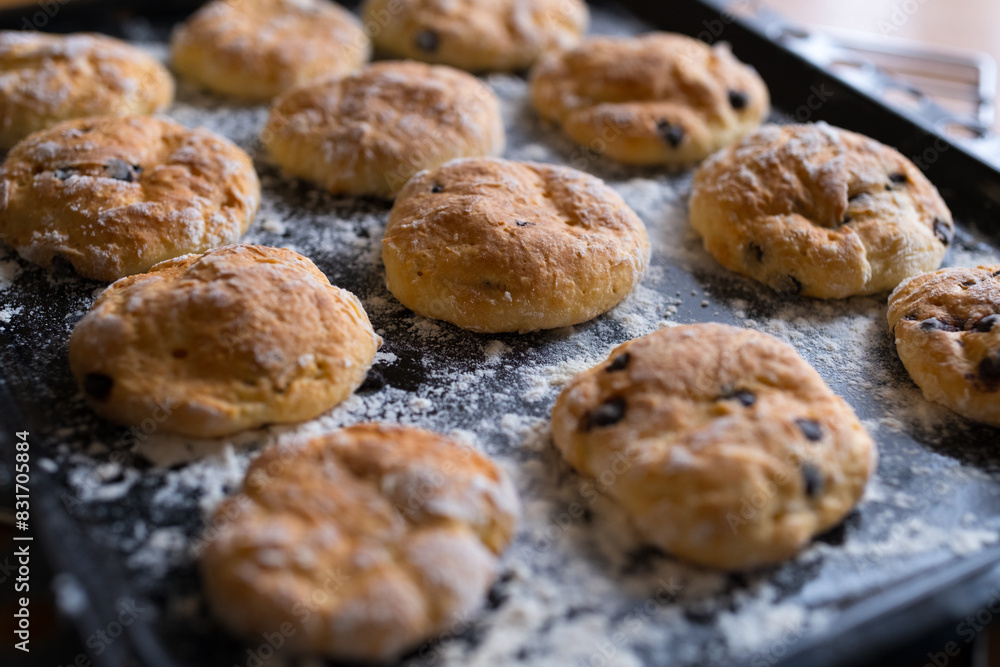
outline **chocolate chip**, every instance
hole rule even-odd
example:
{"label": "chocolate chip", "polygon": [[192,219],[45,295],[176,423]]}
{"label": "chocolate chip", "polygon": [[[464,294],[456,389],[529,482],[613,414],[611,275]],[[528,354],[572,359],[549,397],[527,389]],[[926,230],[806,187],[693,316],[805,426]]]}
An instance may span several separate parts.
{"label": "chocolate chip", "polygon": [[115,158],[110,160],[104,167],[108,177],[118,180],[128,182],[136,182],[140,173],[142,172],[142,168],[137,165],[132,165],[125,161],[120,159]]}
{"label": "chocolate chip", "polygon": [[745,92],[736,90],[728,90],[728,100],[733,109],[737,110],[741,110],[745,108],[748,102],[748,97]]}
{"label": "chocolate chip", "polygon": [[437,194],[435,193],[440,193],[443,191],[443,187],[439,184],[434,184],[432,187],[431,192]]}
{"label": "chocolate chip", "polygon": [[936,217],[933,222],[933,231],[936,237],[946,246],[951,244],[953,237],[953,231],[951,223],[946,222]]}
{"label": "chocolate chip", "polygon": [[113,379],[107,375],[99,373],[89,373],[84,376],[83,383],[83,387],[86,394],[92,398],[99,401],[105,401],[110,396],[114,383]]}
{"label": "chocolate chip", "polygon": [[919,325],[920,329],[924,331],[943,331],[954,332],[961,331],[961,327],[957,327],[953,325],[941,321],[934,317],[932,317],[921,321]]}
{"label": "chocolate chip", "polygon": [[908,177],[903,173],[897,172],[889,175],[889,179],[891,183],[898,184],[904,184],[908,182]]}
{"label": "chocolate chip", "polygon": [[803,482],[803,487],[806,495],[811,498],[815,498],[821,494],[825,486],[825,479],[820,469],[812,463],[803,463],[801,467],[801,471]]}
{"label": "chocolate chip", "polygon": [[486,609],[497,609],[503,605],[509,598],[507,594],[499,592],[495,586],[489,590],[487,597],[486,604]]}
{"label": "chocolate chip", "polygon": [[437,51],[440,44],[440,37],[435,31],[427,29],[419,32],[415,38],[415,44],[417,48],[425,52],[430,53]]}
{"label": "chocolate chip", "polygon": [[811,419],[800,418],[795,420],[795,422],[803,434],[809,441],[816,442],[820,441],[823,436],[823,430],[821,424]]}
{"label": "chocolate chip", "polygon": [[631,357],[630,353],[626,352],[615,357],[615,359],[605,368],[606,372],[613,372],[623,370],[627,367]]}
{"label": "chocolate chip", "polygon": [[984,333],[990,332],[995,327],[1000,326],[1000,314],[992,314],[980,319],[973,327],[973,331]]}
{"label": "chocolate chip", "polygon": [[65,181],[72,176],[79,173],[77,169],[69,167],[65,167],[63,168],[59,168],[54,171],[53,174],[55,178],[61,181]]}
{"label": "chocolate chip", "polygon": [[1000,385],[1000,347],[988,352],[978,366],[977,372],[980,378],[986,383],[990,385]]}
{"label": "chocolate chip", "polygon": [[669,121],[661,120],[657,125],[657,130],[661,137],[673,148],[677,148],[683,141],[685,134],[683,127],[671,124]]}
{"label": "chocolate chip", "polygon": [[588,415],[584,423],[585,430],[590,430],[594,428],[609,426],[615,424],[625,417],[626,403],[624,399],[620,397],[610,399],[590,413]]}
{"label": "chocolate chip", "polygon": [[374,369],[369,369],[365,379],[356,391],[359,393],[368,393],[380,391],[382,389],[387,385],[387,382],[382,374],[378,371]]}
{"label": "chocolate chip", "polygon": [[783,280],[778,283],[776,290],[782,293],[790,295],[796,295],[801,293],[802,287],[802,283],[792,275],[786,275]]}
{"label": "chocolate chip", "polygon": [[517,226],[523,227],[530,226],[534,223],[523,221],[517,220],[519,221],[516,221]]}
{"label": "chocolate chip", "polygon": [[752,242],[748,244],[748,249],[754,256],[758,262],[762,262],[764,253],[762,248],[758,245]]}

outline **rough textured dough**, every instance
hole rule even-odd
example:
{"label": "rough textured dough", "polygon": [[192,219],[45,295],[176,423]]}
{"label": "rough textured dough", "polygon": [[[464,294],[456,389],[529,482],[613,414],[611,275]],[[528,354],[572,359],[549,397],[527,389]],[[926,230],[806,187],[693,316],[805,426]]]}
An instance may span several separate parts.
{"label": "rough textured dough", "polygon": [[289,648],[346,660],[389,661],[425,640],[433,638],[477,610],[496,575],[498,555],[511,540],[519,512],[516,492],[508,479],[487,457],[434,433],[411,427],[363,424],[310,440],[301,446],[275,446],[265,451],[249,468],[242,491],[221,504],[209,526],[201,565],[208,597],[215,614],[231,629],[252,639],[290,622],[298,630],[288,638]]}
{"label": "rough textured dough", "polygon": [[725,267],[763,282],[778,292],[822,298],[840,298],[892,290],[903,279],[938,267],[953,237],[952,216],[936,189],[912,163],[894,149],[858,134],[819,123],[803,125],[767,126],[703,163],[694,176],[690,205],[691,226],[703,237],[706,249]]}
{"label": "rough textured dough", "polygon": [[11,246],[25,259],[51,269],[55,263],[69,264],[80,276],[107,281],[146,271],[159,261],[237,241],[251,224],[260,203],[260,185],[250,157],[227,139],[203,129],[190,130],[169,120],[135,116],[123,118],[96,118],[67,121],[24,140],[9,153],[0,170],[0,239]]}
{"label": "rough textured dough", "polygon": [[383,242],[383,254],[388,288],[405,306],[423,316],[444,320],[477,332],[531,331],[572,325],[592,319],[622,301],[641,278],[648,264],[650,251],[643,223],[614,190],[595,177],[566,167],[492,159],[453,160],[437,170],[419,173],[404,187],[392,209]]}
{"label": "rough textured dough", "polygon": [[354,74],[296,88],[275,101],[263,137],[270,152],[287,172],[311,181],[333,192],[388,197],[395,195],[412,175],[424,169],[434,168],[454,158],[500,155],[505,145],[504,125],[498,100],[490,88],[471,75],[448,67],[392,61],[375,63]]}
{"label": "rough textured dough", "polygon": [[754,70],[735,59],[726,45],[711,47],[695,39],[671,33],[654,33],[632,38],[592,37],[573,49],[544,57],[531,73],[531,93],[534,106],[543,117],[560,124],[572,139],[594,151],[626,163],[684,167],[695,163],[746,135],[765,119],[770,109],[767,87]]}
{"label": "rough textured dough", "polygon": [[374,333],[362,305],[351,293],[333,286],[310,260],[290,250],[234,244],[199,255],[188,255],[156,265],[150,272],[118,280],[102,293],[86,316],[76,326],[68,343],[71,370],[91,406],[101,417],[132,426],[153,418],[159,430],[195,437],[217,437],[272,423],[298,422],[313,418],[344,400],[363,380],[382,340]]}
{"label": "rough textured dough", "polygon": [[1000,265],[973,268],[950,268],[917,276],[901,284],[889,297],[888,322],[900,358],[912,378],[928,400],[940,403],[971,419],[1000,427]]}
{"label": "rough textured dough", "polygon": [[815,536],[838,524],[860,499],[874,467],[875,446],[849,406],[835,394],[793,348],[764,333],[717,324],[696,324],[664,329],[618,346],[605,362],[576,376],[559,396],[552,413],[553,440],[568,462],[583,474],[594,478],[632,517],[640,533],[652,543],[680,557],[699,564],[726,569],[747,569],[780,562],[793,556]]}

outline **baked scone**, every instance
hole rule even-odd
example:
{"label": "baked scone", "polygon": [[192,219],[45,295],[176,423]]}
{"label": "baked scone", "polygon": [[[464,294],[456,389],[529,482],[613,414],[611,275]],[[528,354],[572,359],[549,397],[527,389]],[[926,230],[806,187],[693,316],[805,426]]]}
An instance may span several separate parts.
{"label": "baked scone", "polygon": [[920,275],[903,282],[889,297],[888,323],[894,337],[898,355],[912,378],[927,399],[944,405],[967,418],[1000,427],[1000,265],[974,268],[950,268]]}
{"label": "baked scone", "polygon": [[102,417],[127,425],[140,425],[156,413],[158,430],[195,437],[217,437],[272,423],[286,423],[310,419],[342,402],[363,380],[382,340],[374,333],[361,303],[350,293],[332,285],[309,259],[289,250],[251,245],[230,245],[201,254],[181,257],[155,265],[148,273],[122,278],[104,291],[74,329],[69,342],[69,365],[90,406]]}
{"label": "baked scone", "polygon": [[573,467],[592,478],[630,514],[644,539],[678,556],[702,565],[733,570],[758,567],[791,558],[816,535],[836,526],[859,500],[874,466],[874,444],[851,409],[791,347],[766,334],[719,324],[695,324],[661,330],[618,346],[606,361],[576,376],[558,397],[551,417],[555,445]]}
{"label": "baked scone", "polygon": [[412,62],[390,62],[375,63],[354,74],[296,88],[276,100],[262,139],[278,163],[288,172],[311,181],[335,193],[390,197],[396,194],[413,174],[423,169],[434,168],[454,158],[500,155],[506,142],[499,101],[490,88],[471,75],[448,67]]}
{"label": "baked scone", "polygon": [[254,639],[288,623],[298,630],[286,637],[291,651],[316,653],[340,660],[388,662],[425,640],[433,638],[477,610],[497,573],[498,556],[510,541],[520,512],[516,492],[507,477],[487,458],[440,435],[411,427],[362,424],[307,441],[304,445],[270,447],[251,464],[241,492],[221,503],[206,535],[201,567],[210,607],[228,628]]}
{"label": "baked scone", "polygon": [[328,76],[344,74],[361,68],[371,57],[371,43],[356,17],[338,4],[325,0],[213,0],[176,28],[171,38],[171,55],[173,68],[186,79],[211,91],[252,101],[267,101],[296,85]]}
{"label": "baked scone", "polygon": [[158,112],[172,104],[174,93],[173,79],[163,65],[141,49],[107,36],[86,33],[59,35],[25,31],[0,31],[0,131],[0,149],[8,149],[32,132],[48,128],[64,120],[84,117],[142,115]]}
{"label": "baked scone", "polygon": [[226,139],[205,129],[189,129],[166,119],[134,116],[70,120],[28,137],[11,150],[0,170],[0,238],[27,260],[48,268],[59,262],[68,263],[80,276],[108,281],[147,270],[160,261],[236,241],[251,224],[260,202],[260,185],[249,155]]}
{"label": "baked scone", "polygon": [[572,139],[596,152],[626,163],[681,167],[691,165],[746,135],[763,122],[769,112],[769,94],[763,81],[754,70],[738,61],[724,44],[713,47],[687,36],[669,33],[655,33],[627,38],[593,37],[571,50],[545,56],[531,72],[531,100],[541,116],[559,124]]}
{"label": "baked scone", "polygon": [[486,333],[539,330],[573,325],[593,318],[618,304],[640,280],[649,261],[650,248],[643,223],[614,190],[595,177],[567,167],[482,158],[454,160],[436,170],[421,172],[406,184],[391,210],[383,242],[383,258],[388,288],[404,306],[423,316],[447,321],[463,328]]}
{"label": "baked scone", "polygon": [[704,239],[705,248],[725,267],[763,282],[778,292],[822,298],[842,298],[891,290],[905,278],[939,267],[953,236],[952,215],[937,191],[915,165],[897,151],[865,136],[820,123],[804,125],[766,126],[738,144],[712,157],[700,166],[694,177],[690,202],[691,225]]}
{"label": "baked scone", "polygon": [[361,11],[378,50],[390,55],[449,65],[471,71],[512,71],[528,69],[544,52],[569,48],[579,42],[589,26],[589,12],[583,0],[366,0]]}

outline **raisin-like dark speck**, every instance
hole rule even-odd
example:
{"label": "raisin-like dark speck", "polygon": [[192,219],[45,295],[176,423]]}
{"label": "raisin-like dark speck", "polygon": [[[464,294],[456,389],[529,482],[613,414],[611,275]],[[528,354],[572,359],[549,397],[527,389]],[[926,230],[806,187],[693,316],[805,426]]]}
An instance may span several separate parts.
{"label": "raisin-like dark speck", "polygon": [[803,463],[801,467],[801,472],[803,480],[803,487],[806,495],[811,498],[815,498],[822,493],[825,485],[825,479],[820,469],[812,463]]}
{"label": "raisin-like dark speck", "polygon": [[140,173],[142,172],[142,168],[137,165],[132,165],[122,159],[113,158],[104,166],[108,177],[118,180],[128,182],[136,182]]}
{"label": "raisin-like dark speck", "polygon": [[105,401],[110,396],[114,383],[113,379],[108,375],[100,373],[89,373],[84,376],[83,383],[83,387],[86,394],[92,398],[99,401]]}
{"label": "raisin-like dark speck", "polygon": [[440,44],[440,37],[435,31],[427,29],[419,32],[415,38],[415,45],[422,51],[430,53],[437,51]]}
{"label": "raisin-like dark speck", "polygon": [[626,404],[625,400],[620,397],[610,399],[590,413],[585,421],[585,430],[613,425],[622,420],[625,416]]}
{"label": "raisin-like dark speck", "polygon": [[748,95],[744,91],[732,90],[728,90],[728,100],[732,108],[736,110],[742,110],[747,106],[748,100]]}
{"label": "raisin-like dark speck", "polygon": [[612,372],[624,370],[629,363],[631,357],[630,353],[626,352],[616,356],[614,360],[606,367],[606,372]]}
{"label": "raisin-like dark speck", "polygon": [[434,184],[431,189],[431,192],[437,194],[437,193],[441,193],[443,190],[443,186],[439,184]]}
{"label": "raisin-like dark speck", "polygon": [[992,314],[981,319],[973,326],[973,330],[977,332],[984,333],[990,332],[995,327],[1000,326],[1000,314]]}
{"label": "raisin-like dark speck", "polygon": [[933,224],[933,231],[936,237],[946,246],[950,245],[953,239],[953,230],[950,224],[938,218],[935,218]]}
{"label": "raisin-like dark speck", "polygon": [[669,121],[663,120],[657,124],[657,130],[661,137],[673,148],[677,148],[683,141],[685,134],[683,127],[669,123]]}
{"label": "raisin-like dark speck", "polygon": [[803,418],[795,419],[795,422],[803,434],[809,441],[816,442],[821,440],[823,436],[823,430],[821,424],[814,420]]}
{"label": "raisin-like dark speck", "polygon": [[889,175],[889,179],[891,183],[898,184],[904,184],[908,182],[908,177],[904,173],[898,172]]}

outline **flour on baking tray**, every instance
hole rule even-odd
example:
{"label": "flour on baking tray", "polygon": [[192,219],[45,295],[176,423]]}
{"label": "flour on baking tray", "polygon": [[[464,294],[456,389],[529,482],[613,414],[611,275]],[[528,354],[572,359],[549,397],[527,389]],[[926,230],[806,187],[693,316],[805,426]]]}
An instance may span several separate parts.
{"label": "flour on baking tray", "polygon": [[[691,175],[664,176],[652,170],[627,168],[587,155],[560,133],[550,132],[530,111],[523,79],[496,74],[486,79],[502,99],[510,144],[506,157],[572,164],[606,179],[646,222],[654,257],[645,280],[621,304],[592,323],[524,336],[475,336],[406,311],[384,288],[380,240],[387,215],[385,204],[361,199],[339,199],[282,176],[267,161],[256,135],[268,116],[265,107],[231,107],[184,87],[170,115],[186,125],[209,127],[251,151],[260,172],[264,195],[260,213],[244,241],[291,248],[313,258],[333,281],[357,293],[386,344],[376,358],[374,372],[401,370],[412,383],[361,391],[330,412],[305,424],[273,427],[221,441],[195,441],[154,432],[93,438],[95,422],[79,398],[65,411],[74,419],[59,432],[64,443],[52,457],[66,477],[68,507],[86,517],[99,517],[116,506],[131,506],[142,517],[127,525],[110,524],[98,533],[119,554],[138,590],[167,600],[161,613],[200,623],[206,613],[195,584],[177,587],[173,578],[192,572],[204,519],[226,495],[235,491],[256,451],[275,443],[293,443],[354,423],[376,420],[414,424],[447,433],[495,457],[518,485],[525,515],[483,616],[460,625],[407,661],[413,665],[576,664],[592,665],[703,664],[757,656],[770,660],[777,645],[824,626],[841,600],[894,580],[905,562],[911,572],[998,541],[997,519],[972,507],[961,522],[934,520],[935,512],[946,511],[954,485],[976,483],[983,494],[996,486],[992,475],[952,451],[946,443],[976,428],[924,400],[895,357],[885,323],[884,295],[831,302],[780,298],[761,286],[724,271],[710,258],[687,223],[686,201]],[[662,328],[709,318],[759,330],[790,343],[854,406],[877,441],[882,441],[882,472],[873,479],[860,511],[863,521],[848,517],[846,537],[825,536],[790,564],[755,574],[729,575],[692,568],[640,543],[625,516],[599,487],[590,486],[561,460],[551,443],[548,414],[557,394],[574,375],[605,359],[617,344]],[[9,255],[0,257],[0,327],[12,329],[32,311],[12,298],[22,274],[39,272]],[[962,232],[947,261],[963,265],[1000,262],[994,249]],[[133,455],[149,469],[109,460],[109,453],[128,437],[135,443]],[[78,311],[66,319],[66,334],[97,294],[79,286]],[[51,279],[51,289],[75,289],[64,279]],[[147,45],[162,56],[163,45]]]}

